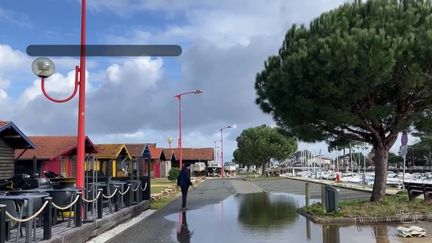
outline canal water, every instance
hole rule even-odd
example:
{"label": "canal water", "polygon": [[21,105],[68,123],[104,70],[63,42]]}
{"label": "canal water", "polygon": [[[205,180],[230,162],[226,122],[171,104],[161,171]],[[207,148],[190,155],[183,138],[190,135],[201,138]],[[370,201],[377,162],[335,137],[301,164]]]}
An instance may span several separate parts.
{"label": "canal water", "polygon": [[296,208],[304,206],[304,196],[282,193],[259,193],[255,194],[234,195],[217,204],[210,205],[194,210],[190,210],[169,215],[165,218],[178,224],[172,233],[173,240],[180,242],[256,242],[264,243],[285,242],[300,243],[304,242],[337,243],[341,242],[360,243],[375,242],[379,243],[400,242],[395,227],[383,225],[363,226],[333,226],[314,224],[302,216],[296,213]]}

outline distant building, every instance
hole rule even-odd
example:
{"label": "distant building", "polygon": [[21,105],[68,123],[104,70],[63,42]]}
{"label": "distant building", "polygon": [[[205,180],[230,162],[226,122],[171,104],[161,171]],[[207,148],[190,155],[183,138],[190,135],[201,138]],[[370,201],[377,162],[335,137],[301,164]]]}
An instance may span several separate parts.
{"label": "distant building", "polygon": [[[183,154],[182,152],[182,157],[183,165],[188,164],[194,164],[197,162],[203,162],[208,166],[209,161],[214,161],[214,149],[212,148],[182,148]],[[178,167],[179,165],[179,148],[174,150],[176,161],[173,167]]]}

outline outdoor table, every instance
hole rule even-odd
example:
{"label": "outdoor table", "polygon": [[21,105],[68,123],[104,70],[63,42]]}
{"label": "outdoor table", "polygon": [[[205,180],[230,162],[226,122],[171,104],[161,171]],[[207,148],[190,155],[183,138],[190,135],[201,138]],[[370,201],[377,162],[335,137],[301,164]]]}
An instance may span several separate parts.
{"label": "outdoor table", "polygon": [[[0,195],[0,199],[3,200],[24,201],[22,202],[27,201],[28,203],[27,212],[29,216],[33,215],[33,208],[34,200],[37,199],[42,199],[49,196],[47,193],[32,192],[34,193],[24,192],[23,194],[13,195],[9,195],[11,194],[15,194],[15,192],[21,192],[19,191],[9,191],[4,195]],[[26,223],[28,224],[26,228],[26,242],[31,242],[31,238],[32,230],[34,225],[34,221],[33,219]]]}

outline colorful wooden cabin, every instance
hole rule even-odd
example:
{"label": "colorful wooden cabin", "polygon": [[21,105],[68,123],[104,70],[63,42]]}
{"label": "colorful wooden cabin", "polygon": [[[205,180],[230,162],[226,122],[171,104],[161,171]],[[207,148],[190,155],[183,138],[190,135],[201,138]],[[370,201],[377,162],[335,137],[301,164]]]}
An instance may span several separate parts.
{"label": "colorful wooden cabin", "polygon": [[125,144],[97,144],[96,147],[98,152],[95,156],[95,170],[99,171],[103,176],[112,177],[127,177],[132,175],[133,169],[132,162],[132,158]]}
{"label": "colorful wooden cabin", "polygon": [[[15,170],[15,151],[22,149],[27,150],[31,150],[35,148],[35,146],[31,140],[21,132],[18,128],[13,122],[9,121],[0,121],[0,179],[5,179],[14,176]],[[30,171],[31,175],[33,173]]]}
{"label": "colorful wooden cabin", "polygon": [[148,176],[149,166],[149,158],[148,160],[149,154],[148,147],[146,146],[150,145],[146,143],[144,144],[125,144],[126,147],[132,159],[132,172],[134,176]]}
{"label": "colorful wooden cabin", "polygon": [[161,163],[160,166],[161,177],[167,177],[169,174],[169,172],[173,166],[172,165],[176,163],[176,158],[174,149],[162,149]]}
{"label": "colorful wooden cabin", "polygon": [[[36,146],[36,148],[31,150],[15,150],[16,166],[16,173],[28,173],[35,168],[38,173],[43,176],[43,171],[51,171],[65,177],[76,177],[77,136],[29,136],[29,138]],[[86,159],[97,152],[95,145],[91,141],[88,136],[86,137],[85,144]]]}
{"label": "colorful wooden cabin", "polygon": [[161,176],[160,169],[160,164],[162,153],[162,149],[160,148],[156,148],[156,144],[150,144],[147,146],[150,154],[151,162],[151,174],[150,172],[151,177],[158,178],[162,177]]}

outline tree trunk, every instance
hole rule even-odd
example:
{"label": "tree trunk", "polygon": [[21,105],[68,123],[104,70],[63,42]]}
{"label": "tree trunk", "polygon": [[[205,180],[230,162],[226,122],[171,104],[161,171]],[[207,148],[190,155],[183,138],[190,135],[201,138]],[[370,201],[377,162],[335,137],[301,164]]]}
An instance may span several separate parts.
{"label": "tree trunk", "polygon": [[373,189],[370,201],[383,201],[386,191],[387,172],[388,154],[389,150],[388,146],[383,146],[377,145],[379,146],[374,146],[375,154],[374,158],[375,166],[375,176]]}
{"label": "tree trunk", "polygon": [[266,173],[265,169],[266,169],[267,162],[263,162],[265,163],[262,163],[262,176],[263,176],[267,175],[264,173]]}

